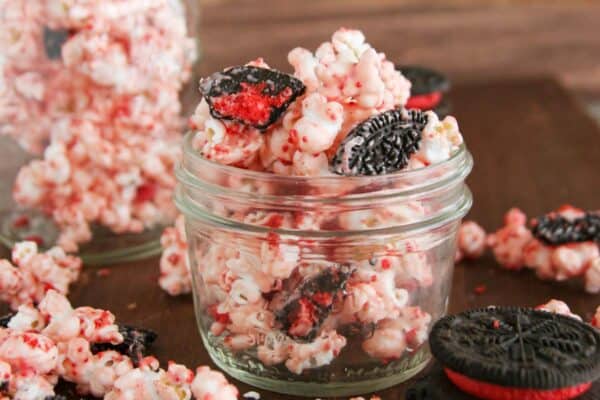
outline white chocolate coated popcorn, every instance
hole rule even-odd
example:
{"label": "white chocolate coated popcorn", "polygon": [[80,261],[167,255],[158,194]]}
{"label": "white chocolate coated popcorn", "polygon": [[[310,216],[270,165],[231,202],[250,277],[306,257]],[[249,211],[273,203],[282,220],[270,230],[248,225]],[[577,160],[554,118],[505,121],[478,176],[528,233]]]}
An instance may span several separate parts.
{"label": "white chocolate coated popcorn", "polygon": [[[546,280],[562,281],[578,277],[583,277],[586,291],[596,294],[600,289],[600,268],[599,264],[600,254],[597,244],[592,241],[567,243],[560,245],[548,245],[536,239],[526,225],[526,215],[518,209],[512,209],[505,215],[505,226],[488,236],[488,244],[492,249],[497,260],[503,267],[510,269],[520,269],[524,266],[534,270],[539,278]],[[562,216],[569,220],[584,216],[584,211],[569,205],[565,205],[554,211],[554,214]]]}
{"label": "white chocolate coated popcorn", "polygon": [[37,245],[33,242],[20,242],[15,245],[12,252],[12,256],[15,266],[7,260],[0,260],[0,299],[10,303],[12,308],[16,310],[19,306],[40,302],[49,290],[54,290],[63,294],[68,293],[69,285],[78,279],[81,268],[81,260],[75,256],[66,255],[62,249],[54,248],[45,253],[38,253]]}
{"label": "white chocolate coated popcorn", "polygon": [[334,330],[329,332],[324,332],[311,343],[295,343],[292,347],[290,353],[290,357],[286,362],[286,367],[295,374],[299,374],[306,369],[315,368],[330,364],[334,358],[338,355],[347,342],[345,337],[341,336]]}
{"label": "white chocolate coated popcorn", "polygon": [[487,245],[486,240],[487,238],[486,233],[480,225],[473,221],[464,221],[459,228],[458,237],[457,261],[464,258],[471,259],[476,259],[482,256],[486,249]]}
{"label": "white chocolate coated popcorn", "polygon": [[568,316],[581,321],[581,317],[576,314],[572,313],[568,305],[564,302],[560,300],[555,299],[551,299],[549,302],[536,307],[536,309],[549,312],[563,315]]}
{"label": "white chocolate coated popcorn", "polygon": [[17,314],[8,321],[9,328],[0,328],[0,382],[7,397],[0,396],[1,399],[34,400],[46,399],[55,395],[54,389],[59,377],[76,385],[79,394],[100,397],[110,400],[152,399],[163,400],[178,400],[194,398],[200,400],[237,400],[238,391],[222,374],[205,367],[198,368],[196,375],[183,365],[170,363],[166,371],[159,368],[158,361],[152,357],[142,359],[137,369],[128,357],[111,350],[91,354],[91,343],[119,343],[123,340],[114,323],[114,316],[109,311],[85,307],[74,308],[63,295],[51,290],[46,295],[37,308],[30,306],[21,306]]}

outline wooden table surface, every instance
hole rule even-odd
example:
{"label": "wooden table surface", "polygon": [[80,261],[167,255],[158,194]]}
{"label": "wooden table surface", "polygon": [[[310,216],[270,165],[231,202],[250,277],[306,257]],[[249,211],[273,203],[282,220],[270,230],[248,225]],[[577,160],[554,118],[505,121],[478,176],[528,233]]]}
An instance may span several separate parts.
{"label": "wooden table surface", "polygon": [[[597,125],[584,113],[576,100],[553,79],[548,77],[522,78],[496,76],[493,80],[481,75],[471,83],[468,78],[470,57],[454,64],[459,77],[451,95],[455,111],[468,146],[475,158],[475,168],[468,181],[474,195],[475,203],[470,216],[488,229],[497,228],[501,223],[503,213],[512,206],[518,206],[531,215],[540,214],[567,202],[589,209],[600,208],[600,132]],[[229,64],[241,63],[256,55],[263,55],[277,66],[283,67],[286,50],[300,43],[313,47],[339,25],[352,25],[365,29],[372,44],[387,51],[389,59],[428,64],[433,60],[422,47],[405,46],[409,43],[427,46],[416,34],[388,34],[401,32],[403,22],[412,26],[417,23],[400,15],[396,6],[390,5],[390,14],[381,4],[365,18],[359,13],[334,14],[329,0],[320,7],[329,8],[325,17],[304,12],[305,19],[300,20],[283,6],[275,9],[283,14],[282,19],[272,21],[249,6],[230,7],[231,14],[217,13],[214,4],[207,8],[205,32],[205,60],[200,68],[204,73]],[[191,367],[210,362],[196,329],[191,296],[171,298],[157,286],[158,258],[111,266],[109,276],[98,276],[97,268],[87,267],[69,296],[74,305],[88,305],[109,309],[117,315],[118,321],[154,329],[160,334],[153,351],[161,361],[175,360]],[[491,257],[487,256],[480,261],[457,265],[451,300],[451,312],[489,304],[534,306],[555,297],[567,301],[577,313],[589,318],[600,301],[600,296],[585,295],[580,283],[555,284],[538,281],[531,272],[514,273],[499,269]],[[402,399],[405,387],[401,386],[378,393],[385,400]],[[261,390],[261,398],[267,400],[289,399],[293,397],[271,394]],[[481,295],[474,294],[474,287],[484,284],[488,290]],[[556,18],[572,11],[567,7],[555,10]],[[239,384],[242,393],[252,389],[248,385]],[[231,21],[249,29],[242,31],[240,27],[232,28]],[[502,64],[508,69],[513,68],[507,59]],[[270,27],[264,32],[260,28],[264,23]],[[482,14],[474,10],[473,19]],[[359,9],[358,2],[348,1]],[[437,40],[453,40],[440,36]],[[515,21],[520,20],[518,15],[512,15]]]}

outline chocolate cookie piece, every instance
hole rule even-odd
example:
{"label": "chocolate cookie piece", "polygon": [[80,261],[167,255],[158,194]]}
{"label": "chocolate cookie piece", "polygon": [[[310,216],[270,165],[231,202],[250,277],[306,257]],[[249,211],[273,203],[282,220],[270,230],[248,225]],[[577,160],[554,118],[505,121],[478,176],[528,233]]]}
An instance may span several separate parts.
{"label": "chocolate cookie piece", "polygon": [[141,359],[148,354],[148,348],[153,344],[157,337],[157,334],[151,330],[124,325],[119,325],[119,332],[123,335],[124,339],[122,343],[115,345],[108,343],[93,343],[91,349],[94,354],[102,351],[113,350],[118,352],[131,358],[133,362],[137,365]]}
{"label": "chocolate cookie piece", "polygon": [[300,80],[288,74],[275,70],[251,66],[236,66],[214,74],[200,82],[200,89],[209,106],[211,115],[215,118],[223,120],[232,120],[262,130],[267,128],[278,120],[296,98],[304,93],[306,87]]}
{"label": "chocolate cookie piece", "polygon": [[353,128],[341,143],[332,161],[332,171],[337,174],[350,176],[381,175],[397,171],[407,166],[410,156],[419,149],[423,129],[427,123],[427,115],[418,110],[393,109],[376,115],[367,119]]}
{"label": "chocolate cookie piece", "polygon": [[509,307],[491,307],[469,311],[453,316],[444,317],[434,325],[430,337],[431,352],[443,366],[449,379],[463,391],[485,399],[566,399],[580,395],[589,389],[592,382],[600,377],[600,333],[593,327],[568,317],[527,308]]}
{"label": "chocolate cookie piece", "polygon": [[531,230],[534,237],[548,245],[559,245],[576,242],[595,241],[600,242],[600,215],[596,213],[588,212],[582,217],[573,219],[568,219],[555,213],[552,213],[536,218],[531,226]]}

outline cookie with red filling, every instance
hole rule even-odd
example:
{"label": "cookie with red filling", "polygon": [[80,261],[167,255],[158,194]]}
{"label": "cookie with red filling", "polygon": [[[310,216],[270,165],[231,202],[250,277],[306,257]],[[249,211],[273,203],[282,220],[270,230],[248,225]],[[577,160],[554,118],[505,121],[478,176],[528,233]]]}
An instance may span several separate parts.
{"label": "cookie with red filling", "polygon": [[200,82],[200,89],[209,106],[211,115],[215,118],[223,120],[232,120],[262,130],[267,128],[279,119],[292,102],[305,91],[305,86],[300,80],[288,74],[275,70],[252,66],[236,66],[214,74]]}
{"label": "cookie with red filling", "polygon": [[397,68],[411,83],[411,95],[406,104],[405,107],[409,109],[433,110],[441,117],[447,116],[450,111],[450,104],[444,96],[448,91],[450,87],[450,82],[444,75],[437,71],[425,67],[412,65],[398,66]]}
{"label": "cookie with red filling", "polygon": [[346,284],[352,273],[351,267],[345,265],[333,265],[317,274],[290,291],[281,308],[276,312],[277,320],[282,325],[282,330],[295,339],[312,341],[317,335],[320,327],[323,322],[332,311],[336,303],[343,302]]}
{"label": "cookie with red filling", "polygon": [[446,376],[461,390],[478,398],[493,400],[565,400],[577,397],[588,391],[594,381],[600,377],[600,332],[587,324],[565,316],[527,308],[505,307],[490,307],[468,311],[454,316],[444,317],[433,326],[429,341],[432,353],[443,366]]}

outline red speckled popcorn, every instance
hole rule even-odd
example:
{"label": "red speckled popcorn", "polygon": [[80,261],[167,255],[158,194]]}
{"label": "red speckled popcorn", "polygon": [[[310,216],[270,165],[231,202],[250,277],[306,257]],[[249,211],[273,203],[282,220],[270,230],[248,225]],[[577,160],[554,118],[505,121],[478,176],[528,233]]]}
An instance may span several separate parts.
{"label": "red speckled popcorn", "polygon": [[173,296],[191,292],[191,281],[187,256],[187,244],[183,216],[179,216],[174,227],[166,228],[161,237],[161,243],[163,250],[160,261],[160,274],[159,283],[160,287]]}
{"label": "red speckled popcorn", "polygon": [[[562,281],[578,277],[583,277],[586,291],[593,293],[600,291],[600,251],[597,244],[593,241],[573,242],[557,245],[549,245],[535,238],[526,225],[526,215],[518,209],[511,209],[505,217],[505,226],[496,232],[488,236],[488,244],[492,249],[497,260],[503,267],[510,269],[519,269],[525,266],[534,270],[540,279]],[[554,214],[562,216],[568,220],[583,216],[583,210],[567,205],[555,210]]]}
{"label": "red speckled popcorn", "polygon": [[464,221],[459,228],[458,237],[458,244],[457,261],[464,258],[469,259],[475,259],[479,258],[484,254],[487,245],[486,240],[487,238],[486,233],[480,225],[473,221]]}
{"label": "red speckled popcorn", "polygon": [[90,224],[100,224],[117,233],[134,232],[173,221],[176,214],[171,198],[175,182],[172,171],[180,153],[181,105],[178,96],[184,82],[189,78],[195,56],[195,41],[187,36],[182,4],[171,0],[134,1],[112,0],[101,7],[97,3],[80,0],[45,0],[34,3],[27,0],[17,0],[0,4],[0,134],[12,135],[29,151],[43,155],[21,169],[14,187],[14,198],[20,206],[40,209],[52,216],[61,231],[57,244],[67,251],[76,251],[79,244],[91,240]]}
{"label": "red speckled popcorn", "polygon": [[531,233],[526,224],[527,219],[525,214],[518,209],[514,208],[507,212],[504,219],[505,226],[497,231],[489,235],[487,241],[493,252],[498,262],[505,268],[518,270],[524,266],[524,248],[532,239]]}
{"label": "red speckled popcorn", "polygon": [[237,389],[228,383],[223,375],[206,367],[199,367],[195,374],[183,365],[170,362],[167,371],[160,369],[158,361],[152,357],[144,358],[136,369],[128,357],[112,350],[104,351],[93,354],[90,347],[91,343],[121,343],[123,339],[114,323],[114,316],[109,311],[85,307],[73,308],[67,299],[56,291],[50,290],[37,307],[21,306],[17,314],[10,319],[7,328],[0,328],[0,398],[10,398],[26,400],[37,400],[55,396],[54,388],[59,377],[76,385],[78,393],[113,400],[149,399],[168,400],[179,400],[192,398],[206,400],[236,400],[238,395]]}
{"label": "red speckled popcorn", "polygon": [[[357,385],[372,379],[386,379],[402,375],[400,370],[415,371],[425,365],[427,334],[432,322],[442,314],[453,259],[444,254],[445,249],[453,248],[459,213],[470,206],[469,194],[461,198],[463,178],[471,166],[456,119],[449,117],[440,120],[436,114],[402,110],[410,94],[410,84],[384,55],[374,50],[359,30],[340,29],[314,52],[299,47],[287,54],[294,76],[271,69],[262,58],[215,73],[201,81],[202,99],[190,121],[190,132],[185,141],[176,202],[185,215],[186,235],[180,221],[163,234],[160,286],[172,295],[193,291],[204,342],[212,356],[232,368],[259,380],[282,381],[282,392],[308,394],[297,388],[314,378],[320,383],[355,377]],[[404,169],[388,176],[345,176],[332,166],[341,143],[351,131],[358,141],[342,145],[375,164],[390,151],[396,151]],[[485,246],[485,233],[474,225],[462,233],[464,251],[471,257],[479,256]],[[446,207],[442,225],[430,230],[427,224]],[[361,145],[385,149],[375,155],[362,150]],[[294,99],[287,108],[281,106],[279,95]],[[441,188],[425,195],[426,182]],[[455,169],[464,171],[446,180]],[[360,123],[366,131],[353,129]],[[451,180],[453,187],[440,187]],[[339,162],[349,164],[350,156]],[[422,230],[411,231],[422,223]]]}
{"label": "red speckled popcorn", "polygon": [[47,292],[52,289],[64,294],[68,293],[69,284],[77,280],[81,267],[81,260],[76,257],[66,255],[62,249],[56,247],[44,253],[39,253],[36,244],[32,242],[20,242],[15,245],[12,252],[12,258],[14,266],[7,260],[0,260],[0,299],[11,304],[12,309],[16,309],[20,306],[40,302]]}
{"label": "red speckled popcorn", "polygon": [[581,317],[576,314],[572,313],[568,305],[564,302],[560,300],[552,299],[547,303],[543,304],[536,307],[536,309],[553,313],[555,313],[571,317],[581,321]]}

